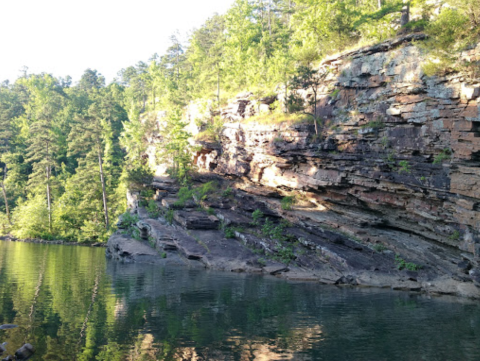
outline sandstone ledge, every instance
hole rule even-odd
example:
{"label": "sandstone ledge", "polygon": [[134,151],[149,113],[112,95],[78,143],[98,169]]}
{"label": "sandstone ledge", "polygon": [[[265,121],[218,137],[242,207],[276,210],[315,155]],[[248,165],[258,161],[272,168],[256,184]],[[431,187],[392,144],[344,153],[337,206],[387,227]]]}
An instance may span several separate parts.
{"label": "sandstone ledge", "polygon": [[[267,209],[278,218],[271,217],[275,225],[280,225],[281,219],[286,219],[294,213],[298,217],[306,217],[308,210],[299,209],[283,212],[273,204],[267,202],[269,198],[249,194],[241,190],[234,190],[227,201],[218,195],[211,195],[205,200],[219,217],[237,220],[244,227],[234,227],[234,238],[227,238],[224,231],[210,227],[197,227],[193,219],[196,214],[202,219],[207,216],[196,207],[176,210],[173,224],[168,224],[164,217],[150,218],[142,208],[134,209],[141,218],[137,225],[142,239],[136,240],[126,235],[124,230],[120,230],[109,239],[106,256],[122,262],[142,262],[162,264],[167,267],[205,268],[230,272],[246,272],[270,275],[293,281],[305,281],[348,286],[389,288],[393,289],[434,294],[446,294],[472,298],[480,298],[480,290],[468,275],[471,264],[461,255],[440,246],[425,253],[408,253],[408,249],[414,243],[417,251],[430,246],[413,241],[400,250],[401,255],[420,268],[416,271],[400,270],[395,255],[402,247],[390,249],[384,247],[374,250],[371,245],[331,229],[312,226],[313,222],[306,226],[300,220],[282,227],[284,238],[273,239],[262,234],[259,226],[245,225],[246,220],[251,218],[251,209]],[[226,202],[230,204],[228,212],[224,211]],[[183,222],[187,214],[192,222]]]}

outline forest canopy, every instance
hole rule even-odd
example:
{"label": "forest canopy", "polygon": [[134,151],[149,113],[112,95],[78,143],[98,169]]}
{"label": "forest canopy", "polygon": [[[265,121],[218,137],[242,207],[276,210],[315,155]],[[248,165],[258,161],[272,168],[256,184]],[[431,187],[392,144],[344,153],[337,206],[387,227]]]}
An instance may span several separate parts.
{"label": "forest canopy", "polygon": [[[157,55],[120,71],[117,79],[107,85],[103,76],[95,70],[87,69],[76,85],[70,78],[56,78],[49,74],[24,74],[12,84],[7,81],[0,83],[0,178],[2,193],[0,204],[0,222],[3,233],[13,233],[16,237],[94,241],[105,241],[114,229],[117,218],[126,210],[126,188],[141,188],[152,176],[146,157],[146,141],[162,115],[164,130],[160,130],[164,144],[157,160],[169,164],[172,175],[186,182],[191,166],[191,148],[182,118],[184,108],[192,101],[204,101],[217,110],[239,91],[249,90],[260,96],[272,95],[280,87],[294,86],[298,80],[315,75],[315,68],[323,58],[333,53],[353,47],[376,43],[404,33],[423,31],[429,36],[423,47],[436,61],[426,65],[425,71],[429,76],[456,67],[457,53],[477,42],[480,22],[479,0],[454,0],[447,4],[416,0],[410,2],[394,0],[236,0],[226,14],[213,16],[198,29],[193,30],[186,44],[181,42],[177,34],[171,35],[171,45],[163,55]],[[217,118],[212,120],[212,127],[221,127],[221,120]]]}

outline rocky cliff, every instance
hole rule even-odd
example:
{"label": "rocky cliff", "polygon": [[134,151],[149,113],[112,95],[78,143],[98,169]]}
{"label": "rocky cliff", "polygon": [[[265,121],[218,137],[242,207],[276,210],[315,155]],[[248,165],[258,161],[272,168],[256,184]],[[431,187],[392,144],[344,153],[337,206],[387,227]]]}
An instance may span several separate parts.
{"label": "rocky cliff", "polygon": [[[459,295],[480,298],[480,166],[480,118],[477,100],[480,94],[480,81],[461,73],[451,73],[441,77],[426,77],[422,71],[423,56],[413,41],[421,41],[424,35],[416,34],[329,58],[321,65],[322,83],[318,89],[317,115],[320,120],[317,134],[313,122],[290,119],[269,112],[275,99],[282,103],[284,95],[256,99],[252,93],[241,94],[219,113],[224,122],[218,142],[196,141],[202,147],[193,157],[201,173],[197,185],[215,179],[218,190],[202,197],[196,196],[185,202],[179,194],[179,186],[168,179],[159,179],[153,184],[160,213],[153,216],[138,204],[138,195],[130,194],[130,205],[139,218],[140,240],[134,241],[120,231],[110,239],[108,253],[112,257],[130,261],[142,258],[240,272],[261,272],[291,279],[306,279],[326,283],[371,286]],[[466,61],[480,60],[480,46],[464,54]],[[191,129],[202,130],[197,116],[190,111],[187,115],[192,121]],[[312,99],[312,92],[296,90],[306,103]],[[153,155],[156,140],[153,136],[151,150]],[[254,218],[253,212],[258,210],[261,217]]]}
{"label": "rocky cliff", "polygon": [[[225,176],[234,176],[248,183],[257,184],[284,195],[293,194],[302,195],[318,207],[318,222],[343,229],[361,238],[374,239],[379,230],[390,230],[406,238],[417,236],[436,244],[443,244],[462,250],[478,260],[480,252],[480,121],[478,97],[480,93],[480,79],[471,79],[464,74],[452,73],[442,77],[426,77],[422,71],[422,54],[412,41],[422,39],[422,35],[413,35],[376,46],[338,55],[326,60],[321,66],[328,72],[319,90],[317,113],[321,120],[321,133],[316,135],[312,124],[261,124],[248,122],[248,118],[258,107],[249,112],[251,94],[240,96],[224,115],[224,119],[237,120],[225,124],[219,144],[204,144],[196,159],[200,168]],[[480,59],[480,46],[464,54],[471,62]]]}

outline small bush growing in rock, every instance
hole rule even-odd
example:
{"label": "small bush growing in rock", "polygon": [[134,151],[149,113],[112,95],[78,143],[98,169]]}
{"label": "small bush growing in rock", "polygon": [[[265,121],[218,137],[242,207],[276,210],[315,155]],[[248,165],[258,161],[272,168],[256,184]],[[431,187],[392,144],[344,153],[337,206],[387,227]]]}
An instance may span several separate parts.
{"label": "small bush growing in rock", "polygon": [[295,196],[285,196],[281,201],[281,208],[284,210],[291,210],[293,205],[297,202],[296,201]]}
{"label": "small bush growing in rock", "polygon": [[193,190],[192,190],[188,187],[181,187],[178,192],[177,195],[178,199],[174,204],[174,205],[179,206],[183,206],[186,204],[184,203],[191,199],[192,199],[193,195]]}
{"label": "small bush growing in rock", "polygon": [[411,262],[407,262],[402,258],[398,255],[395,255],[395,261],[397,265],[397,269],[399,270],[406,269],[410,271],[417,271],[422,268],[421,266]]}
{"label": "small bush growing in rock", "polygon": [[251,224],[256,226],[260,225],[260,221],[263,216],[263,212],[261,210],[257,209],[252,213],[252,220]]}
{"label": "small bush growing in rock", "polygon": [[226,238],[235,238],[235,230],[229,227],[226,227],[224,230],[224,234]]}
{"label": "small bush growing in rock", "polygon": [[375,250],[375,251],[380,253],[387,249],[383,244],[377,244],[373,245],[373,250]]}
{"label": "small bush growing in rock", "polygon": [[281,246],[277,251],[277,257],[275,258],[281,262],[286,264],[290,263],[290,261],[294,260],[296,257],[294,253],[293,248],[292,246],[285,247]]}
{"label": "small bush growing in rock", "polygon": [[282,224],[275,226],[273,222],[269,219],[267,218],[265,221],[264,225],[262,227],[262,234],[266,237],[280,241],[284,241],[288,239],[287,238],[283,233],[285,226]]}
{"label": "small bush growing in rock", "polygon": [[233,192],[232,188],[228,187],[226,187],[228,188],[224,190],[222,194],[223,197],[228,197],[232,195],[233,193]]}
{"label": "small bush growing in rock", "polygon": [[440,153],[436,155],[434,159],[433,164],[441,164],[442,162],[451,158],[451,150],[448,148],[444,148]]}
{"label": "small bush growing in rock", "polygon": [[168,223],[171,224],[173,223],[174,211],[172,210],[168,210],[165,215],[165,218]]}
{"label": "small bush growing in rock", "polygon": [[160,215],[160,211],[155,201],[153,200],[149,200],[146,209],[150,217],[155,218],[156,218]]}
{"label": "small bush growing in rock", "polygon": [[454,240],[458,240],[460,237],[460,232],[457,230],[455,230],[449,238],[449,239]]}
{"label": "small bush growing in rock", "polygon": [[398,171],[400,172],[398,173],[407,173],[407,174],[411,173],[410,165],[409,165],[408,161],[404,160],[400,161],[399,164],[400,167]]}
{"label": "small bush growing in rock", "polygon": [[208,194],[210,194],[216,191],[218,187],[216,183],[212,181],[210,181],[195,189],[194,189],[193,193],[197,199],[198,200],[204,200]]}

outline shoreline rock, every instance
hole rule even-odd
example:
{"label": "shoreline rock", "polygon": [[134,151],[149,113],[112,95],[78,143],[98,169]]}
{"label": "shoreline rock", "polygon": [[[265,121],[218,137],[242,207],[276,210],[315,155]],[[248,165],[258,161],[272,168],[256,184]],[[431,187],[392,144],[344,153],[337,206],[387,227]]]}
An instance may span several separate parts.
{"label": "shoreline rock", "polygon": [[[150,217],[143,207],[131,209],[141,219],[136,223],[141,239],[134,239],[128,236],[127,230],[120,230],[108,240],[106,256],[121,262],[141,262],[217,270],[232,272],[244,272],[270,275],[292,281],[306,281],[340,286],[373,287],[441,295],[452,295],[480,299],[480,290],[469,276],[465,258],[460,252],[438,245],[435,249],[428,243],[412,242],[420,253],[413,255],[407,252],[409,245],[400,252],[401,257],[393,250],[382,246],[376,250],[370,244],[332,229],[316,227],[302,221],[286,222],[288,213],[294,214],[300,211],[283,212],[280,206],[276,209],[266,202],[271,198],[250,194],[243,191],[230,189],[228,200],[219,193],[208,196],[195,205],[173,210],[172,225],[163,217]],[[262,226],[246,225],[247,220],[252,221],[251,210],[261,208],[274,217],[263,219]],[[205,227],[208,216],[222,219],[224,230],[212,226]],[[227,234],[224,227],[228,218],[230,225],[243,224],[232,228],[234,234]],[[265,224],[276,231],[265,236]],[[167,209],[157,200],[157,207],[166,214]],[[201,210],[200,203],[209,205],[211,211]],[[167,195],[174,201],[177,191],[173,191]],[[431,247],[428,253],[422,252],[423,247]],[[156,182],[156,189],[162,188],[161,182]],[[218,177],[219,184],[224,181]]]}

